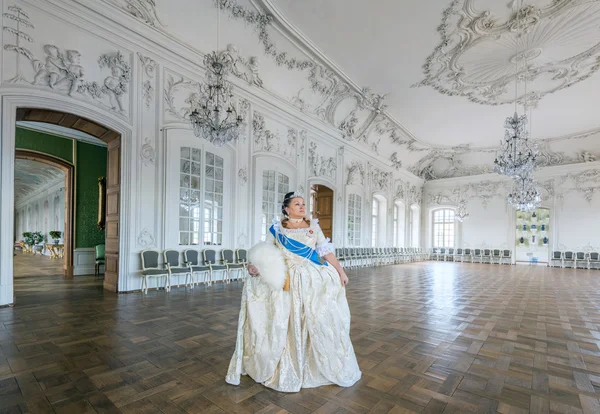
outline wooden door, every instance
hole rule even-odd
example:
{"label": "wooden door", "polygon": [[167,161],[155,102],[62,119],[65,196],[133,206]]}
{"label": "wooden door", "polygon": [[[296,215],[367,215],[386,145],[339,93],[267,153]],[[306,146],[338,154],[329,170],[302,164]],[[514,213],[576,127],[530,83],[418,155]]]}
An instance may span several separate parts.
{"label": "wooden door", "polygon": [[120,201],[120,177],[121,141],[120,137],[112,140],[108,144],[108,152],[106,190],[105,250],[105,271],[104,288],[110,291],[118,292],[119,263],[119,249],[120,229],[119,225]]}
{"label": "wooden door", "polygon": [[332,238],[333,209],[334,195],[333,190],[327,187],[319,185],[316,188],[313,217],[319,218],[319,224],[323,232],[326,237]]}

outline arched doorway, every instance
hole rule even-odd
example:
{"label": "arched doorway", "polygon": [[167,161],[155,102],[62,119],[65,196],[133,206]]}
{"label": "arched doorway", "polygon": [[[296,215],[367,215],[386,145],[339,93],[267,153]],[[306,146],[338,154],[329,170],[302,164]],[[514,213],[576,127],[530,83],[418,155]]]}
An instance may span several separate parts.
{"label": "arched doorway", "polygon": [[[41,122],[77,130],[93,136],[105,142],[108,146],[106,183],[101,195],[99,210],[104,210],[104,217],[99,217],[98,223],[105,231],[105,271],[104,288],[114,292],[118,291],[119,249],[119,228],[121,161],[121,134],[95,122],[77,115],[48,109],[30,108],[17,108],[16,121]],[[72,249],[71,252],[71,261],[65,260],[70,268],[66,276],[72,276]]]}
{"label": "arched doorway", "polygon": [[334,190],[321,184],[315,184],[311,186],[310,209],[313,218],[319,219],[319,224],[326,238],[327,237],[332,238],[333,230]]}
{"label": "arched doorway", "polygon": [[[15,136],[17,120],[35,120],[52,124],[58,124],[82,131],[108,141],[109,165],[106,204],[107,251],[105,277],[103,283],[105,289],[112,291],[130,290],[128,274],[130,260],[129,229],[132,180],[121,180],[122,176],[129,177],[134,175],[129,157],[132,145],[132,130],[127,122],[114,114],[100,109],[92,104],[74,100],[69,97],[48,93],[26,94],[16,91],[2,96],[1,105],[2,122],[0,147],[2,156],[0,159],[0,187],[10,195],[14,190],[14,170]],[[0,221],[0,305],[11,305],[14,301],[13,260],[14,199],[10,197],[1,197],[0,202],[0,213],[4,219]],[[120,197],[121,191],[128,197]]]}
{"label": "arched doorway", "polygon": [[64,173],[65,198],[64,215],[64,246],[63,269],[63,275],[68,278],[73,277],[73,202],[74,180],[74,165],[57,157],[46,154],[30,150],[17,149],[15,152],[15,159],[28,160],[37,162],[51,166],[60,170]]}

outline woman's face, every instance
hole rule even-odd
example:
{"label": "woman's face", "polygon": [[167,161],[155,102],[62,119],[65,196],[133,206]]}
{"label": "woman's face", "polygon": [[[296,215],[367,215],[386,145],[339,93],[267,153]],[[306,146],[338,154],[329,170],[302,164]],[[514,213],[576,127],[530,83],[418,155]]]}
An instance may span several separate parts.
{"label": "woman's face", "polygon": [[291,200],[289,204],[286,208],[287,215],[291,218],[300,218],[305,216],[306,212],[306,206],[303,198],[297,197]]}

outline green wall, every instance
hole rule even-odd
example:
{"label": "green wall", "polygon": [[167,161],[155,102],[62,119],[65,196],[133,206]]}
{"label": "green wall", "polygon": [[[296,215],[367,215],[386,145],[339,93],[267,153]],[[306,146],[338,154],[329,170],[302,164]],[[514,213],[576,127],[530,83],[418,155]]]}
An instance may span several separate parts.
{"label": "green wall", "polygon": [[98,187],[98,178],[107,175],[107,148],[85,143],[77,141],[76,174],[76,195],[75,199],[76,209],[75,225],[76,237],[75,248],[93,247],[99,244],[103,244],[105,240],[105,232],[97,228],[99,194]]}
{"label": "green wall", "polygon": [[[65,160],[75,165],[75,239],[74,244],[75,248],[90,248],[105,241],[105,232],[97,229],[98,201],[98,178],[107,174],[107,148],[53,135],[21,128],[16,128],[16,148],[31,150],[52,155]],[[75,142],[75,160],[73,163],[73,146]]]}
{"label": "green wall", "polygon": [[25,149],[52,155],[67,161],[73,164],[73,140],[39,132],[17,127],[15,136],[16,146],[17,149]]}

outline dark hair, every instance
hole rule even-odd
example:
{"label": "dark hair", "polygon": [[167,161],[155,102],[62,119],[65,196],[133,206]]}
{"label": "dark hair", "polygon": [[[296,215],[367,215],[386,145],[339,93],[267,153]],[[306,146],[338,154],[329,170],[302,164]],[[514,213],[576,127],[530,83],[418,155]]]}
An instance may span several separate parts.
{"label": "dark hair", "polygon": [[[281,212],[284,218],[283,218],[281,222],[283,227],[286,228],[289,221],[287,214],[285,210],[290,204],[292,199],[300,196],[293,196],[297,193],[293,192],[288,192],[284,197],[284,199],[282,203]],[[306,223],[310,225],[310,220],[308,220],[305,216],[304,220]]]}

